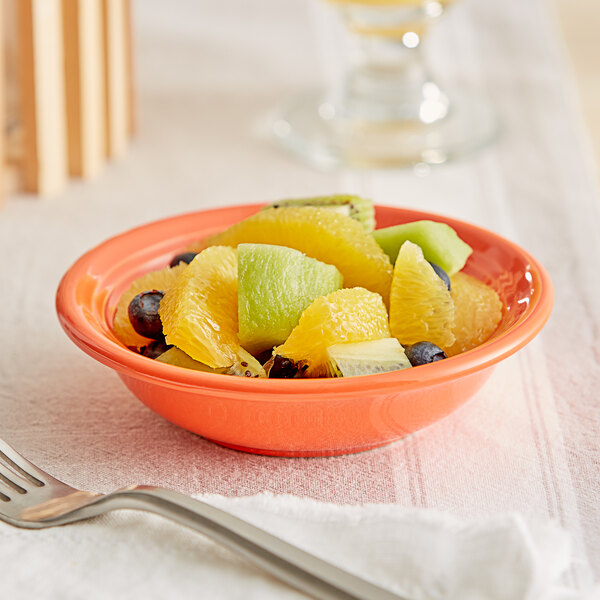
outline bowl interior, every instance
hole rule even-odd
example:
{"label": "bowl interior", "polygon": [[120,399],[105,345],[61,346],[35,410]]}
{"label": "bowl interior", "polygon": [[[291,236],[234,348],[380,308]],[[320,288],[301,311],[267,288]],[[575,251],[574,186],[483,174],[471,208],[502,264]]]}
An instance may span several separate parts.
{"label": "bowl interior", "polygon": [[[439,220],[449,224],[456,230],[459,236],[473,248],[473,253],[462,270],[492,287],[498,294],[504,306],[502,318],[497,328],[488,342],[498,338],[508,331],[527,314],[531,302],[539,300],[542,290],[543,268],[524,250],[489,231],[453,219],[436,217],[430,220]],[[378,211],[377,218],[378,228],[384,227],[420,219],[431,218],[422,213],[416,218],[406,210],[401,216],[384,208]],[[548,292],[549,285],[545,285]]]}
{"label": "bowl interior", "polygon": [[152,270],[165,267],[174,256],[192,242],[225,228],[256,212],[262,205],[246,205],[187,214],[151,223],[116,236],[85,254],[66,274],[57,292],[57,308],[61,322],[70,337],[88,353],[121,372],[128,371],[166,380],[175,379],[187,385],[199,384],[223,386],[222,380],[229,380],[228,387],[237,390],[252,389],[266,391],[296,391],[301,385],[304,392],[330,386],[341,389],[350,385],[350,379],[365,380],[365,388],[375,380],[382,385],[400,380],[413,381],[459,374],[463,370],[488,366],[520,348],[538,332],[550,313],[552,302],[552,290],[549,278],[540,264],[524,250],[511,242],[486,230],[464,222],[419,211],[381,206],[375,208],[378,228],[421,219],[430,219],[448,223],[474,250],[464,270],[493,287],[498,293],[505,306],[501,322],[490,340],[477,348],[433,365],[428,365],[409,375],[407,371],[342,380],[312,380],[248,380],[201,373],[157,363],[125,349],[112,332],[111,325],[119,298],[134,279]]}

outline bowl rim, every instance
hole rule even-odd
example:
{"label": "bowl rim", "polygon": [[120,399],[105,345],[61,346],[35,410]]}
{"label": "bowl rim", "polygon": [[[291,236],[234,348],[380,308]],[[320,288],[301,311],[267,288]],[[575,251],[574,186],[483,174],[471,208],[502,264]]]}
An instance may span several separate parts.
{"label": "bowl rim", "polygon": [[513,325],[500,335],[468,351],[435,363],[416,368],[351,378],[297,379],[276,379],[242,378],[191,370],[155,361],[132,351],[91,324],[88,316],[94,310],[90,303],[82,303],[77,300],[77,288],[82,279],[89,276],[89,269],[97,258],[121,242],[148,230],[208,214],[260,210],[266,203],[236,205],[188,212],[149,222],[111,237],[84,253],[63,275],[56,293],[56,310],[61,325],[73,342],[89,355],[120,373],[167,387],[210,390],[211,393],[236,394],[242,393],[256,401],[269,400],[272,395],[302,395],[302,401],[365,391],[389,392],[436,386],[488,368],[516,352],[534,338],[549,318],[552,309],[554,296],[552,282],[546,270],[531,254],[515,243],[489,230],[469,222],[429,212],[381,204],[377,204],[375,208],[397,211],[407,220],[428,219],[445,222],[453,227],[467,228],[495,243],[507,246],[524,259],[532,278],[533,291],[525,311]]}

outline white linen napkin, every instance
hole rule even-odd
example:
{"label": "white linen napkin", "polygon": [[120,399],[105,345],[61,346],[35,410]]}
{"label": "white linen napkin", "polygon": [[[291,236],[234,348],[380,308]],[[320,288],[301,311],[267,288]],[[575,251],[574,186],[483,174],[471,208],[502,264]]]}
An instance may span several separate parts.
{"label": "white linen napkin", "polygon": [[[337,505],[294,496],[265,494],[238,498],[209,495],[201,499],[239,516],[331,562],[406,597],[415,600],[589,600],[598,590],[585,593],[561,584],[561,576],[572,562],[568,534],[552,522],[532,523],[515,514],[475,520],[461,521],[447,514],[426,509],[408,509],[389,504]],[[24,598],[143,598],[188,597],[235,599],[297,599],[305,596],[198,534],[160,518],[136,512],[120,511],[85,523],[69,526],[69,533],[63,528],[25,532],[0,523],[0,565],[17,553],[22,560],[2,576],[9,589],[21,590]]]}
{"label": "white linen napkin", "polygon": [[326,504],[305,498],[262,494],[252,497],[233,499],[214,496],[205,498],[209,502],[248,520],[348,570],[414,600],[553,600],[584,597],[560,585],[560,576],[570,565],[570,545],[568,534],[553,522],[528,523],[516,513],[491,518],[462,521],[447,514],[429,509],[407,509],[392,505],[371,504],[359,506]]}

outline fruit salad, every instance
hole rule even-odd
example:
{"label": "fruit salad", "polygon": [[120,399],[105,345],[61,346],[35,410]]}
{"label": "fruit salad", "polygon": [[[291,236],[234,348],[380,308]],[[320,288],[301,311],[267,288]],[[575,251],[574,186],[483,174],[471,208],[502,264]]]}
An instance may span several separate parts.
{"label": "fruit salad", "polygon": [[120,297],[113,324],[114,333],[125,346],[151,359],[189,369],[241,377],[296,378],[351,377],[412,368],[442,360],[478,346],[489,338],[501,321],[503,306],[494,289],[462,270],[473,250],[447,224],[425,220],[376,229],[374,206],[369,200],[355,196],[340,195],[279,201],[219,233],[202,239],[172,258],[168,267],[137,278]]}

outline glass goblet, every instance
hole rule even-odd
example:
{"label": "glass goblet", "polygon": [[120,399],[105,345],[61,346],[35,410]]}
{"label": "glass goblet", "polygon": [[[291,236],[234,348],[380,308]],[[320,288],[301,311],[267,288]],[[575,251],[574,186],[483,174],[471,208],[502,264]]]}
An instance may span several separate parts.
{"label": "glass goblet", "polygon": [[446,94],[431,76],[421,52],[421,41],[429,28],[446,10],[449,0],[319,0],[323,36],[340,51],[329,89],[306,93],[280,107],[272,124],[273,133],[282,146],[305,160],[318,166],[383,167],[405,167],[423,164],[439,164],[475,151],[493,139],[497,132],[497,120],[494,112],[487,102],[465,93]]}

